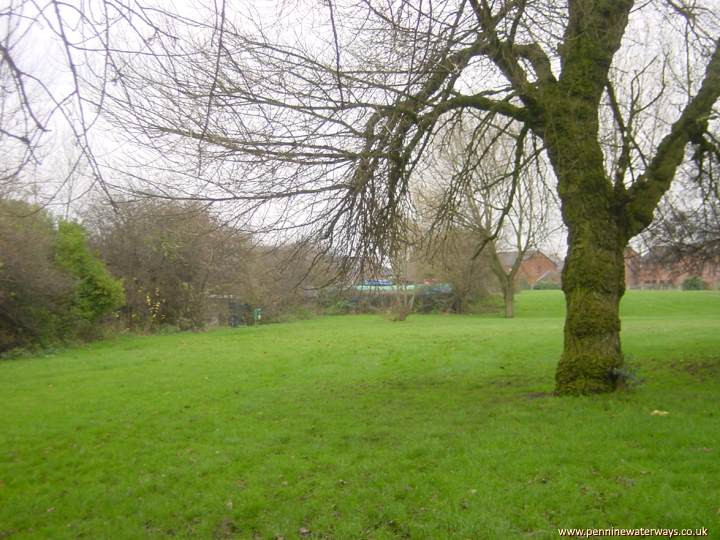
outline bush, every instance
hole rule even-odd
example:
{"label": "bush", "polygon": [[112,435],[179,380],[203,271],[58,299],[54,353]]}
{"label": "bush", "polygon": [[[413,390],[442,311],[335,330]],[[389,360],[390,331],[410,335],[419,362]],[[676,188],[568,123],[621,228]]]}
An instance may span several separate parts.
{"label": "bush", "polygon": [[453,294],[444,290],[434,290],[431,288],[426,288],[417,295],[415,303],[415,310],[419,313],[443,313],[451,310],[456,299]]}
{"label": "bush", "polygon": [[324,308],[323,312],[327,315],[345,315],[351,313],[355,310],[355,304],[349,300],[338,300],[338,301]]}
{"label": "bush", "polygon": [[106,269],[102,261],[90,252],[83,227],[76,223],[61,221],[59,224],[56,245],[56,260],[59,266],[77,280],[69,312],[69,325],[75,327],[81,335],[94,332],[93,328],[102,317],[120,308],[124,303],[125,296],[121,281],[113,278]]}
{"label": "bush", "polygon": [[709,287],[708,283],[703,280],[698,276],[693,276],[684,280],[682,284],[682,290],[707,290]]}
{"label": "bush", "polygon": [[102,327],[97,324],[102,316],[108,314],[122,304],[122,286],[108,274],[102,262],[89,252],[83,227],[70,223],[62,223],[56,227],[54,220],[45,210],[20,201],[0,200],[0,352],[20,347],[46,347],[80,338],[96,337]]}
{"label": "bush", "polygon": [[87,218],[92,225],[94,243],[113,274],[124,279],[126,301],[120,317],[129,330],[158,331],[165,324],[185,330],[200,330],[209,322],[220,323],[229,319],[228,300],[266,305],[266,298],[256,276],[267,274],[267,268],[253,269],[249,237],[212,214],[204,204],[164,201],[155,199],[122,205],[119,212],[112,211],[105,205],[98,205],[89,211]]}
{"label": "bush", "polygon": [[57,266],[54,259],[56,232],[52,219],[44,210],[21,201],[0,200],[0,352],[18,347],[47,346],[53,343],[62,335],[61,322],[67,300],[72,294],[73,280]]}

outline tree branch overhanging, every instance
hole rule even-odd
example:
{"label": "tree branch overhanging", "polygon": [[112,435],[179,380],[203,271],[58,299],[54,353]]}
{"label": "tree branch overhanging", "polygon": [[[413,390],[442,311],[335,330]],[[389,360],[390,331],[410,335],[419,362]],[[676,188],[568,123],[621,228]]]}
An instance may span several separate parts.
{"label": "tree branch overhanging", "polygon": [[628,238],[644,230],[652,221],[654,212],[660,200],[670,187],[676,171],[684,157],[686,147],[689,142],[700,141],[708,126],[708,121],[713,107],[720,97],[720,40],[718,40],[714,51],[707,65],[702,83],[696,95],[688,101],[680,116],[672,125],[669,133],[663,138],[646,170],[635,184],[628,189],[626,208],[626,217],[628,224]]}

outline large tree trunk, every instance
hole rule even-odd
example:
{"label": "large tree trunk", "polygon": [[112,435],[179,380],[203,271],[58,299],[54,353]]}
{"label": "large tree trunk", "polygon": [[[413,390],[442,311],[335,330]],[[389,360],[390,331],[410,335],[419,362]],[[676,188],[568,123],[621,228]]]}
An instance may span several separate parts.
{"label": "large tree trunk", "polygon": [[556,393],[561,395],[568,394],[586,394],[611,391],[617,387],[618,370],[623,364],[620,336],[619,304],[624,292],[624,237],[616,231],[611,216],[597,216],[591,223],[570,233],[568,254],[563,271],[563,289],[566,301],[566,318],[564,332],[564,350],[556,372]]}
{"label": "large tree trunk", "polygon": [[566,315],[563,353],[556,372],[556,393],[560,395],[608,392],[616,388],[618,369],[624,364],[620,341],[619,303],[624,292],[624,249],[628,241],[627,228],[622,211],[622,186],[613,186],[605,171],[603,154],[597,139],[598,126],[596,101],[573,95],[572,88],[555,97],[553,110],[544,134],[549,156],[557,177],[563,220],[568,228],[568,250],[563,273],[562,286],[566,300]]}
{"label": "large tree trunk", "polygon": [[[556,146],[549,151],[559,182],[563,219],[568,228],[568,250],[562,277],[562,286],[566,300],[566,315],[563,353],[556,372],[556,393],[561,395],[570,394],[586,394],[611,391],[616,388],[618,369],[624,364],[620,343],[619,303],[624,292],[624,249],[628,240],[626,226],[618,209],[616,194],[604,170],[601,151],[596,141],[581,134],[583,123],[576,119],[572,130],[562,132],[571,136],[564,139],[561,151]],[[584,123],[589,133],[593,133],[593,122]]]}

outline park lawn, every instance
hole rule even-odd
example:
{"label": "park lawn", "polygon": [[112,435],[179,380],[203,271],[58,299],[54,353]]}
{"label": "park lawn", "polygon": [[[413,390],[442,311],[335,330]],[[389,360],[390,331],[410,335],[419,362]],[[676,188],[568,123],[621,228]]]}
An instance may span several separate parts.
{"label": "park lawn", "polygon": [[623,302],[623,344],[631,369],[644,381],[634,390],[583,398],[552,398],[554,368],[561,350],[564,300],[558,291],[521,292],[514,321],[491,316],[424,315],[396,324],[377,315],[329,317],[293,323],[149,337],[123,337],[38,358],[0,362],[0,538],[333,538],[337,539],[558,538],[557,527],[622,527],[709,528],[711,537],[720,538],[720,292],[629,292]]}

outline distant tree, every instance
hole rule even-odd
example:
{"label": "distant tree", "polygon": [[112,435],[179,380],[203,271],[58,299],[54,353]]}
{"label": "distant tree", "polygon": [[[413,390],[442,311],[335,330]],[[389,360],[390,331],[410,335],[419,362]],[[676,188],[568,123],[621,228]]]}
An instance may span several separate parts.
{"label": "distant tree", "polygon": [[460,227],[446,229],[440,237],[426,232],[424,240],[416,245],[412,255],[414,274],[419,278],[451,284],[451,297],[447,309],[457,313],[468,313],[498,291],[496,281],[492,273],[487,250],[477,253],[478,247],[477,238],[472,232]]}
{"label": "distant tree", "polygon": [[88,217],[94,242],[113,275],[122,278],[125,287],[126,305],[123,311],[126,325],[132,329],[156,329],[163,325],[171,325],[186,329],[196,329],[206,325],[209,294],[230,295],[246,298],[251,278],[249,236],[222,223],[220,219],[210,214],[206,206],[201,204],[154,200],[147,200],[120,205],[117,212],[105,205],[97,205]]}
{"label": "distant tree", "polygon": [[338,295],[343,283],[339,280],[341,261],[336,260],[324,250],[313,245],[288,241],[270,245],[256,244],[248,255],[249,263],[249,274],[244,281],[242,295],[255,305],[262,306],[264,315],[268,320],[296,313],[307,313],[317,307],[315,300],[330,288]]}
{"label": "distant tree", "polygon": [[[501,289],[507,318],[514,317],[514,298],[517,275],[526,254],[546,241],[558,226],[553,226],[551,218],[558,208],[550,181],[552,175],[543,161],[536,159],[539,152],[538,141],[531,137],[532,147],[526,148],[527,133],[513,134],[507,127],[493,126],[476,126],[466,123],[456,123],[448,134],[433,157],[431,166],[433,184],[419,197],[422,202],[423,212],[436,221],[433,228],[442,239],[443,225],[466,231],[466,238],[474,238],[475,246],[466,246],[468,253],[475,257],[482,253]],[[486,137],[495,141],[480,155],[467,151],[467,145],[473,142],[473,129],[483,129]]]}

